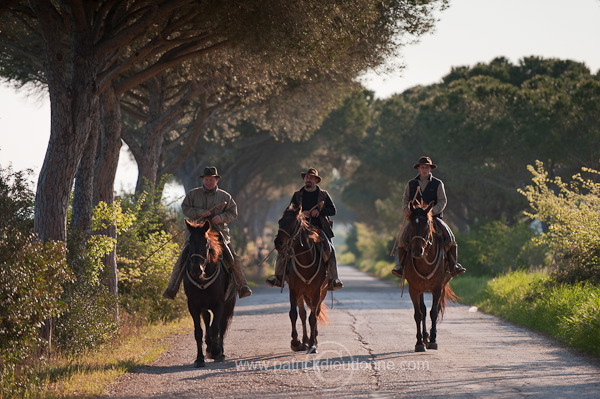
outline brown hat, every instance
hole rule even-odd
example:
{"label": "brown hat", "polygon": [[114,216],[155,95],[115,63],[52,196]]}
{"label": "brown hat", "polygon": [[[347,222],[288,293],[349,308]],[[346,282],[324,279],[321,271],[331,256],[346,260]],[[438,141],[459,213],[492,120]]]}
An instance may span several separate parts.
{"label": "brown hat", "polygon": [[437,165],[432,163],[432,161],[430,157],[422,156],[419,160],[413,167],[417,170],[420,165],[427,165],[431,166],[431,169],[435,169],[437,166]]}
{"label": "brown hat", "polygon": [[318,180],[318,184],[321,180],[317,170],[314,168],[310,168],[306,171],[308,172],[301,172],[301,176],[304,180],[304,178],[307,174],[310,175],[315,176]]}
{"label": "brown hat", "polygon": [[211,166],[209,167],[205,167],[204,170],[203,174],[199,177],[203,178],[207,176],[211,176],[213,177],[220,178],[222,177],[218,174],[217,169],[215,166]]}

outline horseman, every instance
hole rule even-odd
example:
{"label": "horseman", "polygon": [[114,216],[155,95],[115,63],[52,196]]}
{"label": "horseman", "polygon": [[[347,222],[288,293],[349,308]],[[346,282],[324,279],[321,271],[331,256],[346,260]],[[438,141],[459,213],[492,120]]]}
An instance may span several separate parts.
{"label": "horseman", "polygon": [[[316,227],[319,232],[320,237],[323,238],[323,249],[326,259],[328,256],[328,290],[335,290],[343,288],[343,284],[338,277],[337,264],[334,247],[331,240],[334,235],[329,217],[336,215],[336,209],[332,200],[327,191],[321,189],[318,185],[321,181],[318,171],[314,168],[310,168],[305,172],[301,172],[300,174],[304,182],[304,187],[294,193],[290,202],[297,208],[301,206],[303,215],[309,222],[312,226]],[[273,286],[282,287],[285,262],[279,257],[275,269],[275,275],[269,277],[266,281],[268,285]]]}
{"label": "horseman", "polygon": [[[403,210],[405,218],[410,218],[409,202],[414,200],[423,201],[427,204],[433,201],[434,205],[432,209],[434,217],[436,234],[441,235],[447,261],[447,269],[452,277],[463,273],[467,270],[457,262],[457,246],[454,235],[447,224],[442,220],[447,201],[444,184],[440,179],[433,177],[431,171],[437,167],[432,161],[430,157],[423,156],[419,160],[413,167],[419,171],[419,175],[409,181],[405,190],[403,198]],[[403,279],[403,269],[407,256],[409,245],[408,239],[409,235],[408,223],[403,230],[398,245],[398,263],[391,272],[395,275]]]}
{"label": "horseman", "polygon": [[[227,192],[218,188],[217,184],[221,177],[218,173],[216,167],[212,166],[204,168],[204,173],[200,176],[203,180],[203,186],[191,190],[184,199],[182,205],[183,214],[191,220],[210,219],[212,225],[220,234],[223,245],[223,259],[228,268],[233,274],[237,290],[240,298],[248,297],[253,294],[248,286],[242,270],[239,258],[230,246],[230,237],[228,224],[238,217],[237,206],[231,195]],[[185,244],[172,272],[168,286],[162,296],[174,300],[180,286],[183,275],[183,266],[188,257],[189,234],[186,230]]]}

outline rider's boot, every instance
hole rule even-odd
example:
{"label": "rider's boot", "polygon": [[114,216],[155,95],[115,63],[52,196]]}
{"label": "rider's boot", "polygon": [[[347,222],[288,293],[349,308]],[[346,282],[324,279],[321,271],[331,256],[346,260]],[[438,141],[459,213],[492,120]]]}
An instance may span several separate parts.
{"label": "rider's boot", "polygon": [[279,255],[276,261],[275,271],[275,275],[269,276],[266,280],[266,284],[272,287],[283,287],[284,284],[283,279],[283,275],[284,271],[285,263]]}
{"label": "rider's boot", "polygon": [[404,275],[403,269],[407,254],[407,250],[403,246],[399,245],[397,251],[398,262],[391,272],[394,275],[403,279]]}
{"label": "rider's boot", "polygon": [[452,278],[467,271],[461,264],[457,263],[457,246],[454,242],[454,244],[450,246],[446,253],[448,259],[447,262],[448,271]]}
{"label": "rider's boot", "polygon": [[252,295],[252,292],[247,283],[245,276],[244,276],[239,258],[236,254],[232,252],[233,257],[233,261],[231,265],[231,270],[235,280],[236,288],[238,292],[239,298],[244,298]]}
{"label": "rider's boot", "polygon": [[332,291],[340,289],[344,287],[344,285],[338,277],[337,264],[336,256],[334,251],[332,251],[330,258],[328,262],[328,279],[329,277],[328,286],[328,291]]}
{"label": "rider's boot", "polygon": [[177,293],[179,289],[181,282],[183,278],[183,266],[187,257],[188,253],[188,244],[186,244],[183,249],[173,268],[168,285],[162,296],[167,299],[174,300]]}

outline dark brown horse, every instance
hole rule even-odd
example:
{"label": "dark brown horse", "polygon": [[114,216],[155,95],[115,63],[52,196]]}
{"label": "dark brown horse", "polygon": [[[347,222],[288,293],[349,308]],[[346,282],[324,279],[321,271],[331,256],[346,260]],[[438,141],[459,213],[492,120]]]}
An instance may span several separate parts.
{"label": "dark brown horse", "polygon": [[[323,251],[324,238],[320,238],[317,229],[309,224],[303,216],[301,209],[296,209],[292,204],[284,213],[279,222],[279,228],[275,241],[275,247],[278,252],[278,261],[285,262],[285,280],[289,284],[290,308],[289,316],[292,324],[291,345],[292,350],[297,351],[306,350],[307,353],[317,353],[318,321],[326,321],[326,307],[324,302],[327,292],[326,278],[327,266]],[[302,341],[299,341],[296,326],[298,315],[300,315],[303,331]],[[307,306],[311,312],[309,317],[310,331],[310,337],[308,336],[306,322]]]}
{"label": "dark brown horse", "polygon": [[[432,212],[433,202],[428,205],[414,201],[409,203],[411,213],[409,218],[410,222],[410,246],[404,267],[404,273],[409,285],[409,292],[414,308],[414,318],[417,329],[417,342],[415,346],[415,352],[423,352],[429,349],[437,349],[438,345],[436,341],[438,315],[442,317],[445,309],[447,300],[454,299],[455,295],[448,283],[451,279],[446,267],[446,259],[441,237],[435,231],[435,225]],[[431,323],[431,328],[428,334],[426,327],[427,310],[424,300],[424,292],[431,292],[433,299],[430,313]]]}
{"label": "dark brown horse", "polygon": [[188,299],[188,309],[193,319],[194,325],[194,334],[197,346],[197,357],[193,367],[204,367],[205,363],[202,347],[203,332],[201,322],[202,317],[206,331],[207,356],[217,362],[222,362],[225,357],[223,347],[223,339],[233,315],[236,299],[233,277],[229,274],[219,257],[222,253],[222,243],[217,232],[212,230],[209,221],[198,223],[185,221],[190,234],[187,260],[185,265],[184,286],[185,292]]}

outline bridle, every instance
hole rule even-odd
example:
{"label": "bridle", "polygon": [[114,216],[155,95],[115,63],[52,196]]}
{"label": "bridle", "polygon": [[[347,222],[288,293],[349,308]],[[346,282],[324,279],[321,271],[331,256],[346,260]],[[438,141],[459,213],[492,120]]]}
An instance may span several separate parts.
{"label": "bridle", "polygon": [[[423,279],[428,280],[432,278],[436,273],[443,262],[440,262],[440,258],[444,257],[444,251],[442,250],[442,246],[438,244],[436,248],[436,253],[434,259],[430,262],[427,258],[430,250],[433,244],[433,239],[434,235],[429,225],[428,230],[427,238],[419,236],[412,237],[411,242],[415,240],[421,240],[424,244],[426,248],[424,256],[421,258],[427,265],[431,265],[435,264],[434,269],[426,276],[422,275],[415,266],[414,262],[414,256],[410,256],[411,261],[413,269],[418,276]],[[414,218],[417,224],[421,216],[418,216]]]}
{"label": "bridle", "polygon": [[[219,276],[221,272],[221,266],[217,263],[215,270],[211,276],[202,280],[205,283],[200,283],[196,281],[192,277],[189,272],[189,268],[186,268],[186,273],[190,282],[198,288],[203,290],[209,287],[216,281]],[[206,251],[204,256],[200,254],[196,253],[190,254],[188,256],[188,261],[191,265],[194,257],[197,257],[201,259],[201,263],[199,264],[200,276],[206,275],[205,274],[206,267],[209,262],[210,252],[211,247],[210,242],[207,237],[206,246]]]}
{"label": "bridle", "polygon": [[[297,239],[302,236],[302,233],[305,229],[302,224],[302,220],[297,219],[293,232],[291,234],[287,231],[281,228],[278,229],[278,233],[282,232],[289,237],[289,240],[285,243],[283,248],[279,252],[283,259],[283,262],[291,261],[292,269],[299,278],[306,284],[310,284],[316,277],[319,273],[322,263],[322,256],[317,256],[316,249],[316,243],[309,239],[308,248],[304,251],[297,253],[294,249],[294,244]],[[315,265],[318,257],[319,260],[317,269],[311,277],[307,279],[299,272],[298,268],[307,269]],[[302,264],[297,257],[310,252],[312,260],[309,264]],[[300,245],[304,247],[304,243],[300,240]]]}
{"label": "bridle", "polygon": [[[420,240],[423,241],[423,247],[426,247],[425,256],[426,257],[430,248],[433,243],[433,233],[429,225],[428,228],[428,233],[426,238],[418,235],[413,236],[411,239],[411,243],[416,240]],[[415,216],[415,221],[418,225],[420,219],[427,219],[418,215],[416,218]],[[430,221],[427,218],[428,222]]]}

